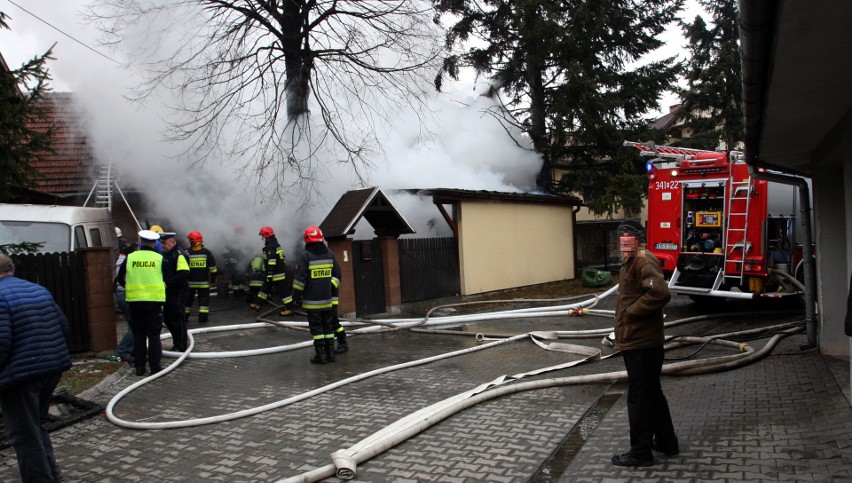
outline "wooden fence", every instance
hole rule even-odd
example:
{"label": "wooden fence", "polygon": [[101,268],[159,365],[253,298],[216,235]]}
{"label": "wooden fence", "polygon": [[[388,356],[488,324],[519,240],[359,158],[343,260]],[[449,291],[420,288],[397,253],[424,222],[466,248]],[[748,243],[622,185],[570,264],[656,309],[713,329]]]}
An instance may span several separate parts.
{"label": "wooden fence", "polygon": [[460,291],[460,277],[457,239],[453,237],[440,238],[399,239],[399,248],[401,299],[403,303],[458,295]]}
{"label": "wooden fence", "polygon": [[69,350],[73,353],[84,352],[90,350],[90,334],[89,330],[84,259],[83,255],[77,251],[68,253],[45,253],[11,256],[15,264],[15,276],[43,286],[49,290],[69,321],[69,333],[68,338]]}

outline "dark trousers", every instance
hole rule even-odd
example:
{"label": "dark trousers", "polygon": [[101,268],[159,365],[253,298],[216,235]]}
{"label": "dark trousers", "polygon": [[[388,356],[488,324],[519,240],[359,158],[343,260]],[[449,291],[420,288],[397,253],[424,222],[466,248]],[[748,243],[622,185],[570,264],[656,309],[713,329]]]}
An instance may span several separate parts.
{"label": "dark trousers", "polygon": [[129,322],[130,318],[129,307],[126,301],[126,292],[123,290],[116,290],[116,304],[124,316],[126,322],[128,322],[128,329],[123,336],[118,345],[115,352],[119,356],[133,356],[133,347],[134,347],[132,330],[129,327]]}
{"label": "dark trousers", "polygon": [[188,343],[188,339],[185,309],[187,296],[188,292],[182,292],[174,294],[166,294],[166,301],[163,307],[163,321],[171,335],[175,350],[182,352],[186,350]]}
{"label": "dark trousers", "polygon": [[338,314],[338,305],[333,305],[332,312],[332,321],[331,323],[332,333],[339,338],[341,337],[341,334],[345,334],[345,330],[342,326],[339,319]]}
{"label": "dark trousers", "polygon": [[257,303],[262,305],[267,300],[272,301],[273,295],[278,295],[281,299],[281,304],[285,306],[290,306],[292,303],[292,296],[287,293],[287,284],[284,280],[278,281],[273,281],[265,281],[258,292],[256,302]]}
{"label": "dark trousers", "polygon": [[189,291],[186,303],[185,312],[187,319],[189,316],[197,293],[199,310],[199,322],[207,322],[209,318],[210,288],[206,287],[207,288],[190,288]]}
{"label": "dark trousers", "polygon": [[54,452],[48,432],[42,427],[42,421],[47,419],[50,401],[54,390],[61,378],[61,371],[3,389],[0,393],[0,404],[3,414],[7,436],[16,453],[20,475],[23,483],[52,482],[61,479],[61,471],[56,462]]}
{"label": "dark trousers", "polygon": [[642,349],[624,350],[622,354],[628,375],[628,391],[627,404],[630,432],[631,455],[640,459],[652,458],[652,450],[655,440],[664,447],[676,443],[676,439],[667,401],[660,384],[660,376],[664,358],[664,351],[662,347]]}
{"label": "dark trousers", "polygon": [[325,310],[306,310],[310,332],[314,341],[328,339],[332,341],[334,337],[333,324],[333,314],[331,309]]}
{"label": "dark trousers", "polygon": [[134,338],[134,362],[136,368],[144,370],[147,360],[152,373],[161,370],[161,362],[162,350],[160,336],[162,323],[161,318],[162,304],[155,302],[129,302],[131,318],[129,322]]}

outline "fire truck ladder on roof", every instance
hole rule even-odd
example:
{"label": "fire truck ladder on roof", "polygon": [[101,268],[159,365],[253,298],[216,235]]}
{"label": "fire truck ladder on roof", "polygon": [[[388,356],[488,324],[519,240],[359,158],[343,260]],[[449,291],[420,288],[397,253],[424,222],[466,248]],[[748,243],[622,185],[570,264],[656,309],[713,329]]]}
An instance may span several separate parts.
{"label": "fire truck ladder on roof", "polygon": [[661,158],[677,159],[677,158],[690,160],[699,154],[724,154],[717,151],[704,150],[691,148],[668,146],[658,146],[652,140],[644,143],[628,141],[624,141],[622,146],[633,147],[640,151],[640,155],[645,156],[653,156]]}
{"label": "fire truck ladder on roof", "polygon": [[[746,181],[735,181],[732,173],[729,184],[732,192],[728,199],[728,218],[725,237],[726,257],[727,262],[736,264],[738,268],[737,273],[731,274],[726,273],[726,278],[738,278],[741,285],[743,283],[744,275],[744,265],[745,258],[751,248],[751,242],[747,241],[747,235],[749,223],[749,213],[750,203],[753,193],[752,179],[750,175]],[[739,253],[739,258],[732,258]]]}

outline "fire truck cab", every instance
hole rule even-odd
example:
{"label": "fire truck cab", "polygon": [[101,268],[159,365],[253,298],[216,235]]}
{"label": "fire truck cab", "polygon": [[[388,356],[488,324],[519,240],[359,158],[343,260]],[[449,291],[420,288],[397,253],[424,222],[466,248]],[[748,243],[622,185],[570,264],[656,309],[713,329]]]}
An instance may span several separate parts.
{"label": "fire truck cab", "polygon": [[767,297],[776,298],[797,294],[795,272],[801,258],[801,250],[796,250],[795,187],[752,178],[741,153],[736,151],[718,152],[631,142],[627,141],[625,145],[637,148],[643,156],[652,157],[646,163],[649,184],[648,203],[647,248],[659,259],[673,293],[687,294],[698,301],[707,297],[748,298]]}

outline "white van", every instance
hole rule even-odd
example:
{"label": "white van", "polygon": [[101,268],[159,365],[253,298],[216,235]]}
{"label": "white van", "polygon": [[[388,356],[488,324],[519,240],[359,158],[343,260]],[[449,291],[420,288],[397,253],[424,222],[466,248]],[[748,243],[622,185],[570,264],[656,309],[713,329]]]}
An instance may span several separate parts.
{"label": "white van", "polygon": [[117,246],[115,227],[111,214],[106,208],[99,208],[49,205],[11,204],[0,203],[0,245],[17,244],[25,242],[42,244],[38,252],[44,253],[55,252],[67,252],[86,247],[108,247],[115,250]]}

